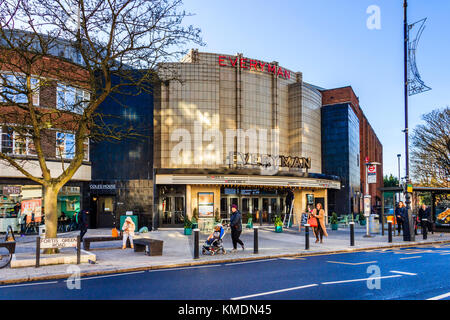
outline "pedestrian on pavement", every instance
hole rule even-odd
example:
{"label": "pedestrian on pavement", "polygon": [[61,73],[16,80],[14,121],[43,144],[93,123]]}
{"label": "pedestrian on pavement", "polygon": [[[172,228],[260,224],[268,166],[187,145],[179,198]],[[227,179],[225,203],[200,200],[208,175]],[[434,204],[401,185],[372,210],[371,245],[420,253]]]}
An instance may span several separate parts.
{"label": "pedestrian on pavement", "polygon": [[[418,214],[421,226],[422,232],[423,235],[423,230],[426,228],[433,233],[432,228],[432,224],[430,218],[431,220],[431,215],[430,208],[428,208],[423,202],[419,210]],[[423,221],[425,219],[428,221]]]}
{"label": "pedestrian on pavement", "polygon": [[20,226],[20,236],[23,237],[25,233],[26,229],[26,221],[27,215],[21,210],[19,210],[18,215],[18,222]]}
{"label": "pedestrian on pavement", "polygon": [[80,240],[81,242],[88,229],[88,219],[89,211],[87,210],[82,210],[78,215],[78,222],[80,229]]}
{"label": "pedestrian on pavement", "polygon": [[400,200],[399,205],[396,215],[400,217],[403,231],[403,240],[406,241],[410,241],[410,237],[411,237],[410,233],[409,224],[409,219],[405,204],[401,201]]}
{"label": "pedestrian on pavement", "polygon": [[398,235],[399,236],[401,232],[403,221],[401,213],[402,212],[400,211],[405,209],[401,209],[404,205],[402,201],[400,201],[397,205],[395,209],[395,213],[396,221],[397,225]]}
{"label": "pedestrian on pavement", "polygon": [[126,249],[127,238],[128,239],[130,240],[130,244],[132,249],[134,248],[133,240],[135,228],[135,225],[131,217],[127,217],[122,227],[123,233],[123,244],[122,249]]}
{"label": "pedestrian on pavement", "polygon": [[243,251],[244,249],[244,244],[239,238],[241,234],[242,230],[242,227],[241,214],[236,204],[233,204],[231,210],[232,210],[232,214],[230,218],[231,237],[232,237],[233,248],[232,252],[236,252],[237,250],[237,244],[238,242],[241,246]]}
{"label": "pedestrian on pavement", "polygon": [[311,214],[311,216],[316,218],[317,220],[317,227],[313,227],[313,232],[316,237],[316,243],[319,242],[319,236],[320,238],[320,243],[323,243],[323,238],[324,234],[327,238],[328,235],[326,231],[324,219],[325,215],[325,213],[322,207],[322,203],[317,203],[316,207]]}

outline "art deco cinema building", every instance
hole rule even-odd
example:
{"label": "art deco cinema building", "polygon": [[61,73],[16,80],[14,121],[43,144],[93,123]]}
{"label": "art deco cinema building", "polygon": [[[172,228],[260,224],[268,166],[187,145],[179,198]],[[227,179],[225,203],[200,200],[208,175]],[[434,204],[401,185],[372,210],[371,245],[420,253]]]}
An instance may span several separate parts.
{"label": "art deco cinema building", "polygon": [[275,216],[286,212],[285,198],[288,188],[293,188],[295,196],[294,212],[297,216],[307,208],[321,202],[327,212],[327,194],[330,189],[341,189],[339,177],[322,174],[321,129],[322,95],[318,88],[302,81],[302,73],[292,71],[274,62],[269,62],[245,57],[241,54],[233,55],[206,53],[191,50],[180,62],[160,64],[159,69],[162,84],[155,89],[154,104],[154,158],[155,218],[160,226],[173,226],[182,223],[184,211],[189,218],[197,211],[199,218],[228,217],[231,204],[237,204],[245,217],[248,212],[258,221],[271,222]]}

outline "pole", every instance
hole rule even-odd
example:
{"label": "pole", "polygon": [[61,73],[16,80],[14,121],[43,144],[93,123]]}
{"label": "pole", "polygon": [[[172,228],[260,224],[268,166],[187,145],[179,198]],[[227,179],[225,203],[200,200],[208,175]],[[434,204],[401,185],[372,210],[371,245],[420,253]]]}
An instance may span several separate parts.
{"label": "pole", "polygon": [[197,228],[193,230],[194,232],[194,259],[199,259],[199,229]]}
{"label": "pole", "polygon": [[257,254],[258,252],[258,226],[254,226],[254,254]]}
{"label": "pole", "polygon": [[354,246],[355,245],[354,238],[354,222],[350,222],[349,225],[350,223],[350,246]]}
{"label": "pole", "polygon": [[397,154],[398,160],[398,185],[400,188],[401,184],[401,175],[400,171],[401,173],[400,166],[400,160],[401,154]]}
{"label": "pole", "polygon": [[36,261],[35,266],[37,269],[40,265],[40,238],[39,235],[36,239]]}
{"label": "pole", "polygon": [[80,237],[78,234],[77,239],[77,264],[80,264],[81,256],[81,244]]}
{"label": "pole", "polygon": [[388,221],[388,242],[391,243],[392,243],[392,221]]}
{"label": "pole", "polygon": [[[405,157],[406,165],[405,163],[406,175],[406,185],[410,184],[409,167],[409,153],[408,120],[408,65],[407,67],[408,59],[408,34],[407,11],[407,0],[404,0],[404,59],[404,96],[405,124]],[[415,241],[414,225],[412,216],[412,212],[410,207],[411,201],[411,196],[406,187],[405,200],[408,219],[409,225],[409,230],[410,234],[409,241]]]}
{"label": "pole", "polygon": [[305,224],[305,250],[309,250],[310,245],[309,244],[309,226],[310,226],[309,224]]}

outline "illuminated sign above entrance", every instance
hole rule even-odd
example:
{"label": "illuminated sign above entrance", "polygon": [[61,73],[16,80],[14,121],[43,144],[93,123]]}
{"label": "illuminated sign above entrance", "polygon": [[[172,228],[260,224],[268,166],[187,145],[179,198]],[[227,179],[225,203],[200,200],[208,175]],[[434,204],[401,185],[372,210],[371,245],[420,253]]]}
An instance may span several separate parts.
{"label": "illuminated sign above entrance", "polygon": [[219,56],[218,60],[219,66],[225,67],[229,66],[237,68],[252,70],[252,69],[257,71],[271,73],[277,77],[281,77],[285,79],[290,79],[290,71],[282,68],[276,65],[272,65],[272,64],[250,59],[242,58],[240,60],[238,56],[233,57],[227,56]]}
{"label": "illuminated sign above entrance", "polygon": [[229,164],[230,166],[241,165],[247,165],[269,167],[278,167],[276,166],[282,167],[304,169],[311,169],[311,158],[299,157],[284,156],[282,155],[278,156],[254,154],[250,153],[234,152],[230,152],[228,158]]}

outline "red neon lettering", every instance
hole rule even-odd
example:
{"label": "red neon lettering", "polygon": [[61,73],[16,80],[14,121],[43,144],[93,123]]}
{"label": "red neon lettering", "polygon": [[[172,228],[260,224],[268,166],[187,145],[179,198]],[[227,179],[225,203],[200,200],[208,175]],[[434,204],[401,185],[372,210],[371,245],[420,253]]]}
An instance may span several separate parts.
{"label": "red neon lettering", "polygon": [[231,58],[230,56],[229,59],[231,63],[231,64],[234,68],[238,59],[238,57],[235,58],[234,63],[233,60]]}
{"label": "red neon lettering", "polygon": [[251,70],[252,66],[253,66],[255,70],[259,71],[257,67],[258,64],[259,63],[254,60],[250,60],[250,65],[249,69]]}
{"label": "red neon lettering", "polygon": [[223,56],[219,56],[219,65],[222,66],[226,66],[226,65],[224,62],[223,64],[225,57]]}
{"label": "red neon lettering", "polygon": [[264,67],[266,64],[267,63],[263,63],[259,62],[261,69],[261,71],[264,71]]}
{"label": "red neon lettering", "polygon": [[284,70],[284,76],[286,79],[290,79],[290,71]]}
{"label": "red neon lettering", "polygon": [[244,69],[248,69],[247,65],[246,67],[245,65],[245,61],[246,63],[247,59],[241,59],[240,62],[240,67]]}
{"label": "red neon lettering", "polygon": [[278,68],[277,76],[281,75],[283,78],[283,75],[284,77],[283,72],[281,67]]}
{"label": "red neon lettering", "polygon": [[271,72],[275,74],[276,70],[276,66],[271,66],[273,65],[268,64],[268,70],[269,74]]}

